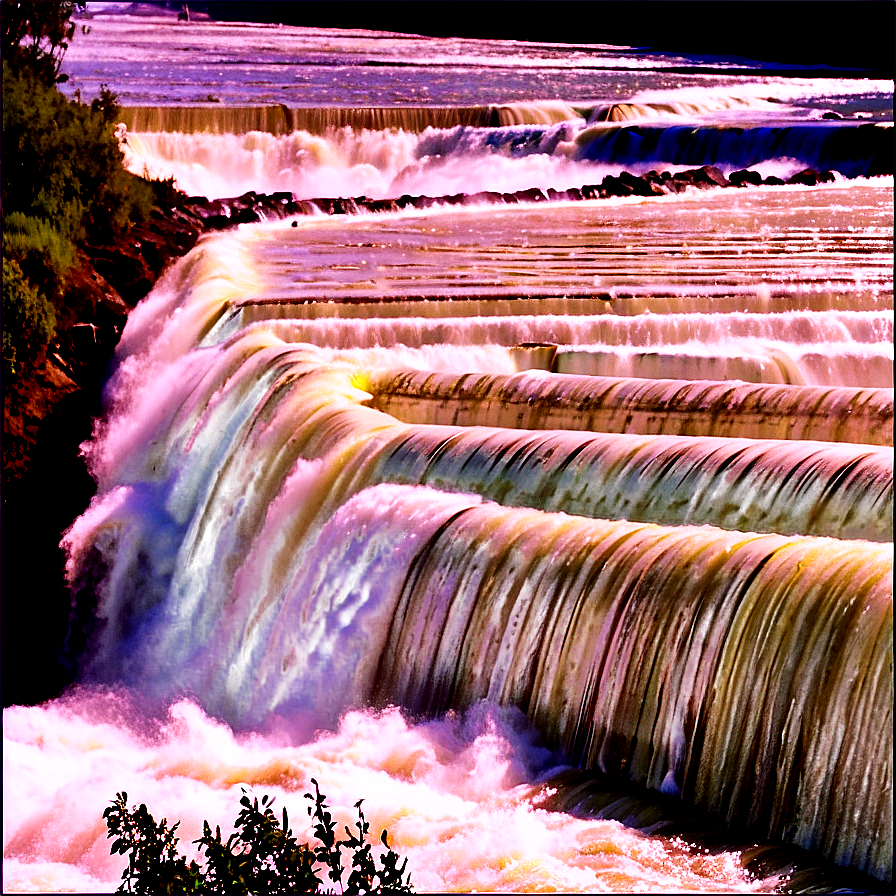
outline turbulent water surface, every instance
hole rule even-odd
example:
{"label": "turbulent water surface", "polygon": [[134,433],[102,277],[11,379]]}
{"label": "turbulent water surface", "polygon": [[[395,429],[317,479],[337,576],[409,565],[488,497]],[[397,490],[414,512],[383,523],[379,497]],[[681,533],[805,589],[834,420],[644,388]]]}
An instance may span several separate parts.
{"label": "turbulent water surface", "polygon": [[451,206],[261,222],[203,239],[129,317],[107,390],[107,411],[86,449],[98,496],[65,536],[74,603],[70,640],[82,683],[51,704],[4,709],[4,891],[106,892],[115,889],[124,862],[110,854],[101,812],[118,790],[181,825],[182,849],[200,834],[204,817],[227,828],[244,785],[275,796],[300,829],[310,777],[316,777],[343,824],[361,797],[373,831],[387,828],[419,891],[744,892],[889,886],[892,858],[893,179],[883,160],[892,149],[892,82],[778,74],[751,61],[650,54],[619,46],[535,44],[97,15],[67,55],[68,91],[90,97],[106,82],[121,95],[127,164],[208,197],[289,190],[296,198],[466,194],[598,185],[605,175],[715,164],[726,174],[743,167],[783,178],[808,166],[834,172],[827,184],[696,190],[647,198]]}

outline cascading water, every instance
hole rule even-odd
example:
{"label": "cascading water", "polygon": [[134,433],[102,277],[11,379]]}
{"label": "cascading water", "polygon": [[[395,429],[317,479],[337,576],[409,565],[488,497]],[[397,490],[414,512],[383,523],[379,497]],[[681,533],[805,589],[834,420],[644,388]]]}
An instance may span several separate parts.
{"label": "cascading water", "polygon": [[[824,186],[686,192],[680,196],[388,213],[255,224],[203,240],[128,318],[107,390],[107,412],[86,448],[98,495],[64,537],[74,601],[69,645],[82,685],[49,705],[5,709],[4,878],[9,890],[112,890],[121,872],[104,839],[103,804],[122,788],[157,814],[183,819],[183,843],[229,815],[241,782],[275,793],[296,819],[309,776],[323,781],[340,822],[361,795],[373,828],[387,827],[421,891],[517,890],[770,892],[813,866],[816,886],[890,879],[892,856],[892,597],[893,401],[892,180],[845,172]],[[436,195],[450,182],[471,193],[512,173],[525,185],[593,182],[594,162],[565,152],[600,122],[680,121],[806,129],[816,153],[833,158],[794,98],[821,89],[793,78],[677,89],[662,95],[603,95],[538,104],[512,94],[458,99],[429,70],[434,113],[369,110],[347,88],[341,110],[260,107],[250,85],[239,109],[160,112],[195,125],[153,135],[139,130],[148,110],[131,112],[130,150],[180,181],[192,167],[200,189],[214,168],[226,193],[278,186],[304,195],[392,195],[400,183]],[[581,818],[546,808],[574,801],[570,765],[624,793],[613,811]],[[706,818],[720,847],[708,855],[658,828],[658,800]],[[774,867],[743,847],[761,840],[791,849]],[[497,43],[481,82],[512,66]],[[149,23],[139,39],[169,43],[170,26]],[[311,54],[321,39],[297,29],[293,40]],[[95,41],[109,40],[119,25],[98,20]],[[844,113],[861,92],[841,84]],[[343,53],[373,46],[347,34]],[[795,166],[794,159],[766,153],[768,165]],[[625,67],[626,53],[608,51],[608,65]]]}

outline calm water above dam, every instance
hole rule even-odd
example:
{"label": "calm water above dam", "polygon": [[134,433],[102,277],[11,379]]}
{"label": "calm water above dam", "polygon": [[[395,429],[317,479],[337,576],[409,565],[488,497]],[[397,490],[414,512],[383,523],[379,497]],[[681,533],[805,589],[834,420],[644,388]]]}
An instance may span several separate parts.
{"label": "calm water above dam", "polygon": [[808,166],[834,174],[819,186],[769,185],[578,201],[452,205],[265,221],[204,238],[129,316],[87,456],[99,493],[66,536],[81,684],[56,702],[4,709],[4,891],[113,892],[124,862],[110,855],[101,812],[119,789],[181,826],[181,848],[235,811],[242,784],[272,795],[298,820],[310,777],[318,778],[342,824],[362,796],[372,830],[387,828],[419,891],[736,892],[889,887],[892,861],[893,175],[880,169],[892,140],[892,82],[778,74],[756,62],[645,53],[622,47],[483,41],[97,15],[66,56],[67,92],[89,98],[106,82],[121,96],[128,165],[210,198],[287,191],[297,198],[429,196],[577,188],[617,175],[715,165],[727,176],[741,167],[783,180]]}

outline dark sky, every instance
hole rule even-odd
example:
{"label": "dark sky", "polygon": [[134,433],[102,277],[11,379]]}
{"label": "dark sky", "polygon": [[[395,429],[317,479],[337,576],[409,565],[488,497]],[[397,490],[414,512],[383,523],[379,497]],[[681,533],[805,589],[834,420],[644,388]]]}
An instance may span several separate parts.
{"label": "dark sky", "polygon": [[216,19],[270,21],[311,26],[363,28],[437,35],[592,43],[613,43],[648,46],[658,50],[711,54],[735,54],[769,62],[871,68],[878,77],[893,77],[896,40],[896,5],[895,0],[325,0],[215,0],[191,3],[191,8],[206,8]]}

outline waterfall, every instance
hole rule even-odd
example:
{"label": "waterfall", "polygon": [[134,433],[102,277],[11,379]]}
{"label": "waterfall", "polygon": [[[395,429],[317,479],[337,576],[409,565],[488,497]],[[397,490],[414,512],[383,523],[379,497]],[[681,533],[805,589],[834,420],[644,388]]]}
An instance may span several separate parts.
{"label": "waterfall", "polygon": [[283,135],[299,131],[320,135],[346,127],[359,130],[367,129],[380,131],[394,128],[410,132],[419,132],[429,128],[473,127],[489,125],[494,114],[489,107],[424,106],[412,107],[289,107],[285,105],[264,105],[242,106],[210,104],[182,106],[127,106],[122,108],[120,117],[129,132],[151,132],[208,133],[238,135],[253,132]]}
{"label": "waterfall", "polygon": [[[228,197],[253,189],[259,192],[291,191],[305,197],[331,196],[384,198],[409,193],[439,195],[494,190],[506,192],[534,187],[564,189],[600,182],[606,174],[685,168],[713,164],[727,172],[750,167],[785,176],[807,167],[833,170],[848,178],[893,173],[893,127],[877,123],[825,122],[700,124],[679,122],[690,104],[647,104],[644,118],[615,120],[613,110],[607,112],[555,102],[486,107],[304,107],[214,105],[122,108],[127,160],[131,171],[175,178],[185,192]],[[729,100],[732,107],[754,109],[755,102]],[[726,103],[704,104],[703,114]],[[659,124],[656,116],[666,108],[667,119]]]}
{"label": "waterfall", "polygon": [[745,385],[700,381],[694,382],[571,376],[545,377],[524,374],[514,377],[471,374],[461,379],[447,375],[409,371],[379,381],[373,404],[408,422],[440,422],[468,426],[483,425],[528,428],[550,428],[616,432],[857,442],[871,444],[892,444],[893,435],[892,390],[803,387],[793,388],[770,384]]}
{"label": "waterfall", "polygon": [[[97,494],[62,537],[72,606],[65,657],[76,683],[43,706],[4,709],[4,890],[111,891],[124,863],[110,854],[101,813],[116,789],[181,825],[183,851],[209,821],[226,825],[245,785],[275,796],[303,838],[301,796],[313,775],[329,795],[336,825],[351,824],[359,796],[374,832],[386,827],[420,891],[764,892],[892,886],[893,600],[893,82],[717,57],[673,56],[642,48],[395,35],[382,32],[179,21],[97,13],[66,54],[66,91],[87,98],[106,82],[121,95],[121,143],[131,172],[172,179],[191,197],[284,192],[308,213],[204,235],[127,317],[91,437],[82,448]],[[704,166],[753,174],[727,189],[677,185],[663,195],[590,198],[605,177]],[[778,183],[807,167],[834,172],[813,187]]]}
{"label": "waterfall", "polygon": [[870,124],[843,126],[814,123],[797,125],[748,127],[732,126],[695,127],[691,124],[662,127],[643,125],[629,126],[595,125],[580,132],[576,139],[581,157],[594,161],[646,167],[714,164],[728,170],[748,168],[769,160],[779,158],[795,159],[804,167],[836,169],[847,178],[892,173],[894,148],[892,127]]}
{"label": "waterfall", "polygon": [[[831,850],[840,860],[866,867],[886,861],[892,821],[885,789],[874,786],[856,767],[889,769],[893,704],[887,687],[893,655],[875,646],[892,634],[892,553],[889,546],[722,533],[714,529],[667,529],[623,523],[589,522],[486,505],[457,512],[415,558],[398,605],[376,683],[383,697],[428,713],[465,705],[483,696],[523,707],[578,764],[629,777],[664,792],[684,793],[697,803],[764,833],[788,834],[803,846]],[[862,670],[862,696],[856,695],[857,668]]]}
{"label": "waterfall", "polygon": [[[310,728],[335,725],[347,709],[395,704],[425,716],[470,709],[482,699],[520,709],[569,762],[667,793],[760,837],[780,838],[881,877],[890,859],[891,817],[881,786],[891,771],[893,389],[591,376],[513,369],[536,348],[515,347],[522,338],[549,337],[556,342],[659,343],[726,333],[815,345],[845,338],[868,346],[892,340],[892,316],[886,311],[545,316],[378,319],[379,302],[354,302],[354,317],[292,318],[300,304],[262,299],[293,273],[264,263],[291,227],[278,225],[221,235],[201,245],[173,271],[128,324],[109,398],[115,408],[89,452],[99,496],[66,537],[71,585],[83,596],[75,623],[85,681],[127,683],[160,698],[185,690],[239,729],[281,717]],[[441,370],[395,366],[396,357],[447,350],[454,356]],[[342,224],[341,242],[392,224]],[[311,223],[297,238],[309,252],[318,231]],[[469,219],[439,216],[440,229]],[[509,372],[490,372],[502,356]]]}

